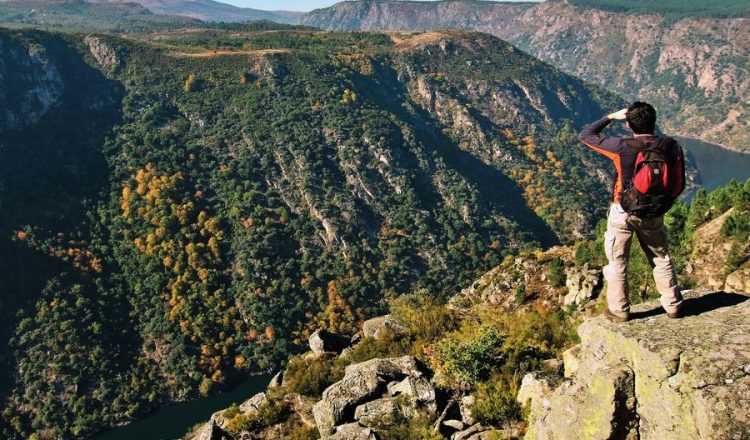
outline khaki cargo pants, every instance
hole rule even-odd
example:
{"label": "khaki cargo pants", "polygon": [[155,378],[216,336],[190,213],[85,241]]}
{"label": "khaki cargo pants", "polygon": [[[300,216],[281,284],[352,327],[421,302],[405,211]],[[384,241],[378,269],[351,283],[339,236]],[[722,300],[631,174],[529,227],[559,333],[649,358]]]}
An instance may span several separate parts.
{"label": "khaki cargo pants", "polygon": [[626,213],[618,203],[612,203],[608,212],[607,227],[604,237],[604,248],[609,263],[603,268],[603,274],[607,284],[607,300],[610,311],[617,315],[622,316],[629,312],[630,306],[629,299],[627,295],[627,268],[631,242],[633,233],[637,236],[641,247],[645,253],[652,268],[656,287],[661,296],[660,300],[663,307],[668,313],[676,313],[682,302],[682,298],[677,286],[675,271],[668,253],[667,231],[663,221],[663,217],[644,219]]}

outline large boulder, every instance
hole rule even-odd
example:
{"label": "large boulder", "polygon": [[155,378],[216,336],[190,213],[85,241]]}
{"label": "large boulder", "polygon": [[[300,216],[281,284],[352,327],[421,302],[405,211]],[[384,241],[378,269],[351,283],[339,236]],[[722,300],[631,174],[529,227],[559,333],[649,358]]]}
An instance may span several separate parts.
{"label": "large boulder", "polygon": [[517,402],[522,405],[526,405],[530,403],[530,406],[541,405],[545,407],[549,407],[549,398],[560,383],[561,379],[560,376],[552,374],[539,372],[532,372],[526,374],[522,380],[517,397]]}
{"label": "large boulder", "polygon": [[337,427],[335,433],[328,437],[329,440],[377,440],[377,438],[371,429],[363,426],[355,422],[343,425]]}
{"label": "large boulder", "polygon": [[239,409],[243,414],[245,414],[257,412],[261,405],[262,405],[268,401],[268,398],[265,392],[260,392],[255,395],[249,399],[240,404]]}
{"label": "large boulder", "polygon": [[396,358],[376,358],[360,363],[351,365],[346,368],[344,378],[325,389],[320,400],[313,406],[313,414],[320,433],[324,437],[335,433],[334,427],[343,423],[353,421],[355,409],[360,404],[380,397],[387,389],[387,383],[394,381],[401,380],[408,376],[414,376],[418,377],[423,375],[415,358],[410,355]]}
{"label": "large boulder", "polygon": [[388,391],[391,396],[408,396],[408,400],[427,409],[429,413],[434,415],[437,411],[436,398],[436,392],[434,387],[426,377],[422,376],[408,376],[400,382],[389,384]]}
{"label": "large boulder", "polygon": [[355,409],[354,418],[362,425],[373,428],[377,428],[379,424],[389,420],[393,421],[397,417],[401,414],[406,418],[413,413],[409,408],[403,408],[398,399],[391,397],[380,398],[360,405]]}
{"label": "large boulder", "polygon": [[197,432],[194,436],[188,436],[187,439],[190,440],[232,440],[228,433],[221,428],[213,421],[210,421],[204,425]]}
{"label": "large boulder", "polygon": [[491,428],[487,426],[480,424],[475,424],[464,430],[454,433],[450,438],[453,440],[490,440],[491,436]]}
{"label": "large boulder", "polygon": [[720,292],[694,293],[686,294],[684,306],[685,317],[677,320],[667,318],[657,301],[632,307],[632,320],[626,323],[613,323],[600,316],[584,322],[579,329],[581,339],[580,364],[573,378],[565,381],[549,396],[549,406],[532,405],[526,439],[600,439],[625,438],[630,435],[643,440],[658,439],[750,439],[750,369],[744,370],[750,361],[750,302],[747,297]]}
{"label": "large boulder", "polygon": [[744,266],[728,275],[725,284],[725,289],[730,292],[734,292],[743,294],[750,295],[750,263],[746,263]]}
{"label": "large boulder", "polygon": [[363,325],[363,333],[366,338],[373,338],[377,339],[386,334],[408,334],[409,330],[390,315],[383,315],[385,316],[376,317],[365,321]]}
{"label": "large boulder", "polygon": [[314,353],[319,355],[328,352],[339,353],[351,345],[351,338],[336,334],[323,329],[321,329],[314,332],[308,339],[310,349]]}
{"label": "large boulder", "polygon": [[590,268],[587,262],[583,267],[571,267],[566,270],[566,286],[568,290],[568,294],[564,298],[562,303],[566,306],[580,306],[595,298],[602,286],[602,275],[600,270]]}

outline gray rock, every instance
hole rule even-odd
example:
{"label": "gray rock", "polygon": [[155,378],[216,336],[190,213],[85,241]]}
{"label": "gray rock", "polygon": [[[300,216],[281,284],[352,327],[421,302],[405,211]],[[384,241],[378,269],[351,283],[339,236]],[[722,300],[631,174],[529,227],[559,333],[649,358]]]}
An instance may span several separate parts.
{"label": "gray rock", "polygon": [[728,275],[725,284],[725,288],[727,291],[741,293],[741,294],[750,295],[750,264],[745,264],[744,266]]}
{"label": "gray rock", "polygon": [[492,429],[484,425],[478,423],[471,426],[467,429],[455,433],[451,436],[451,440],[489,440],[490,436],[490,430]]}
{"label": "gray rock", "polygon": [[566,286],[568,289],[568,294],[564,297],[563,302],[564,306],[576,305],[580,306],[597,296],[602,285],[602,274],[600,270],[596,269],[591,269],[587,263],[582,268],[576,267],[571,267],[566,269]]}
{"label": "gray rock", "polygon": [[564,439],[577,438],[582,432],[586,432],[586,438],[593,440],[607,440],[615,438],[625,438],[631,432],[634,436],[636,419],[634,390],[635,386],[634,377],[631,370],[619,363],[600,368],[585,381],[568,382],[562,385],[558,391],[551,396],[547,405],[542,405],[532,400],[532,414],[545,414],[543,421],[533,416],[529,422],[529,427],[525,439]]}
{"label": "gray rock", "polygon": [[277,388],[281,386],[283,382],[284,371],[278,371],[272,378],[269,383],[267,387],[269,390]]}
{"label": "gray rock", "polygon": [[[402,410],[399,405],[397,399],[390,397],[383,398],[370,401],[356,407],[354,415],[354,419],[358,421],[361,425],[373,428],[377,428],[378,424],[388,420],[393,420]],[[405,416],[411,414],[407,409]]]}
{"label": "gray rock", "polygon": [[260,392],[244,402],[239,406],[240,411],[244,414],[252,413],[257,412],[259,407],[268,401],[266,393]]}
{"label": "gray rock", "polygon": [[536,405],[541,405],[544,407],[549,407],[549,399],[555,388],[560,384],[561,378],[557,375],[548,373],[532,372],[526,374],[522,380],[516,400],[523,406],[530,402],[532,408]]}
{"label": "gray rock", "polygon": [[196,436],[189,439],[191,440],[231,440],[231,437],[222,429],[218,426],[212,421],[210,421],[203,426],[198,432]]}
{"label": "gray rock", "polygon": [[346,348],[350,346],[350,338],[346,337],[321,329],[314,332],[308,339],[309,345],[312,352],[318,355],[327,352],[339,353]]}
{"label": "gray rock", "polygon": [[460,414],[463,422],[467,425],[475,425],[476,421],[472,413],[472,408],[475,403],[475,397],[472,395],[467,395],[462,397],[459,407]]}
{"label": "gray rock", "polygon": [[347,347],[340,353],[339,357],[344,358],[348,356],[353,352],[353,348],[351,347]]}
{"label": "gray rock", "polygon": [[564,368],[564,364],[562,360],[558,359],[548,359],[541,362],[541,366],[545,371],[553,374],[562,375]]}
{"label": "gray rock", "polygon": [[313,407],[316,402],[316,399],[311,397],[298,394],[288,394],[285,398],[291,405],[292,410],[300,419],[303,423],[309,427],[316,427],[313,412]]}
{"label": "gray rock", "polygon": [[403,381],[393,384],[389,384],[388,389],[388,393],[392,396],[409,396],[414,403],[425,407],[433,416],[437,411],[435,387],[424,376],[408,376]]}
{"label": "gray rock", "polygon": [[[619,324],[613,323],[600,316],[589,319],[580,326],[581,348],[580,364],[574,377],[557,388],[549,398],[549,407],[533,406],[525,439],[555,439],[578,438],[577,434],[585,431],[590,439],[624,438],[630,433],[644,440],[669,439],[750,439],[750,379],[740,368],[750,362],[750,301],[740,295],[690,292],[683,305],[688,316],[678,320],[670,320],[663,314]],[[654,309],[661,311],[659,302],[636,305],[631,310],[633,315]]]}
{"label": "gray rock", "polygon": [[389,333],[394,334],[408,334],[409,330],[390,315],[382,316],[370,319],[364,322],[363,327],[363,333],[365,338],[373,338],[377,339],[384,335]]}
{"label": "gray rock", "polygon": [[377,440],[377,438],[370,428],[364,427],[355,422],[343,425],[337,427],[335,433],[326,438],[330,440]]}
{"label": "gray rock", "polygon": [[450,419],[451,420],[446,420],[442,422],[442,426],[443,425],[456,431],[460,431],[464,429],[465,428],[465,424],[461,421],[460,420]]}
{"label": "gray rock", "polygon": [[565,351],[562,356],[563,357],[564,371],[564,377],[569,378],[573,377],[576,373],[580,364],[581,349],[580,345],[576,345]]}
{"label": "gray rock", "polygon": [[119,64],[119,61],[116,52],[99,38],[92,35],[89,35],[84,38],[84,43],[87,44],[92,55],[100,66],[105,67],[115,66]]}
{"label": "gray rock", "polygon": [[397,358],[376,358],[360,363],[351,365],[346,368],[344,378],[340,381],[333,384],[324,390],[321,400],[314,405],[313,414],[321,436],[332,435],[336,426],[353,420],[346,420],[346,417],[351,417],[352,411],[357,406],[376,397],[380,397],[387,387],[387,383],[393,380],[400,380],[407,376],[422,376],[423,372],[419,369],[416,359],[410,355]]}

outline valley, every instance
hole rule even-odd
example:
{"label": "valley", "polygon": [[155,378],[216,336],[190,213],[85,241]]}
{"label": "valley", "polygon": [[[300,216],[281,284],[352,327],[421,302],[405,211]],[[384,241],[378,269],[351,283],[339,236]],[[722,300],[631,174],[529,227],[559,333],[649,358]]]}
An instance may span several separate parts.
{"label": "valley", "polygon": [[[562,357],[576,343],[575,328],[601,311],[602,236],[612,177],[611,162],[578,142],[581,127],[641,96],[659,107],[660,129],[679,138],[689,154],[691,192],[666,215],[674,261],[683,287],[750,293],[750,155],[748,45],[750,9],[721,0],[710,10],[699,4],[577,0],[503,3],[450,0],[436,2],[348,1],[304,14],[239,8],[212,1],[0,0],[0,313],[0,438],[41,440],[93,438],[97,440],[183,436],[197,423],[188,438],[313,439],[343,429],[373,429],[371,438],[439,440],[465,429],[513,437],[531,426],[548,429],[517,396],[523,377]],[[372,381],[377,410],[401,408],[380,424],[363,409],[339,411],[323,391],[352,377],[347,371],[360,368]],[[635,303],[656,298],[647,257],[632,247],[628,290]],[[427,377],[434,396],[410,409],[402,387]],[[370,318],[387,313],[397,320],[375,336]],[[479,397],[477,418],[464,414],[469,396]],[[439,406],[452,420],[444,427],[434,411]],[[285,375],[266,390],[272,372]],[[625,134],[617,123],[608,132]]]}
{"label": "valley", "polygon": [[[335,33],[283,29],[273,32],[193,31],[153,43],[109,36],[88,36],[26,31],[2,31],[4,78],[21,71],[36,73],[3,84],[2,203],[2,256],[15,264],[0,271],[4,293],[2,338],[12,348],[2,354],[7,370],[24,372],[1,378],[7,386],[4,436],[84,437],[110,425],[140,418],[157,407],[218,391],[243,373],[268,371],[281,363],[313,328],[323,324],[332,331],[345,331],[383,308],[389,299],[420,288],[442,298],[515,252],[574,240],[591,232],[607,196],[601,158],[576,142],[576,128],[619,103],[617,97],[567,76],[487,34],[452,32],[399,36],[377,33]],[[174,54],[208,52],[218,32],[224,47],[244,47],[243,53],[194,58]]]}

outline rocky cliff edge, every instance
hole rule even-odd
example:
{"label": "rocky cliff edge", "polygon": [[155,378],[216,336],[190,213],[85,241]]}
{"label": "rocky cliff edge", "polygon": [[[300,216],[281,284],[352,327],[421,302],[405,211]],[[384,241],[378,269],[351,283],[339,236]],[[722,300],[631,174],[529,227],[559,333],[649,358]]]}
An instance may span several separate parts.
{"label": "rocky cliff edge", "polygon": [[589,319],[579,327],[581,344],[568,351],[564,357],[566,378],[562,381],[539,373],[531,373],[524,378],[519,397],[532,407],[525,439],[680,439],[750,439],[750,302],[746,296],[721,292],[686,294],[684,319],[669,320],[657,303],[643,304],[634,308],[634,319],[624,324],[615,324],[601,317]]}

